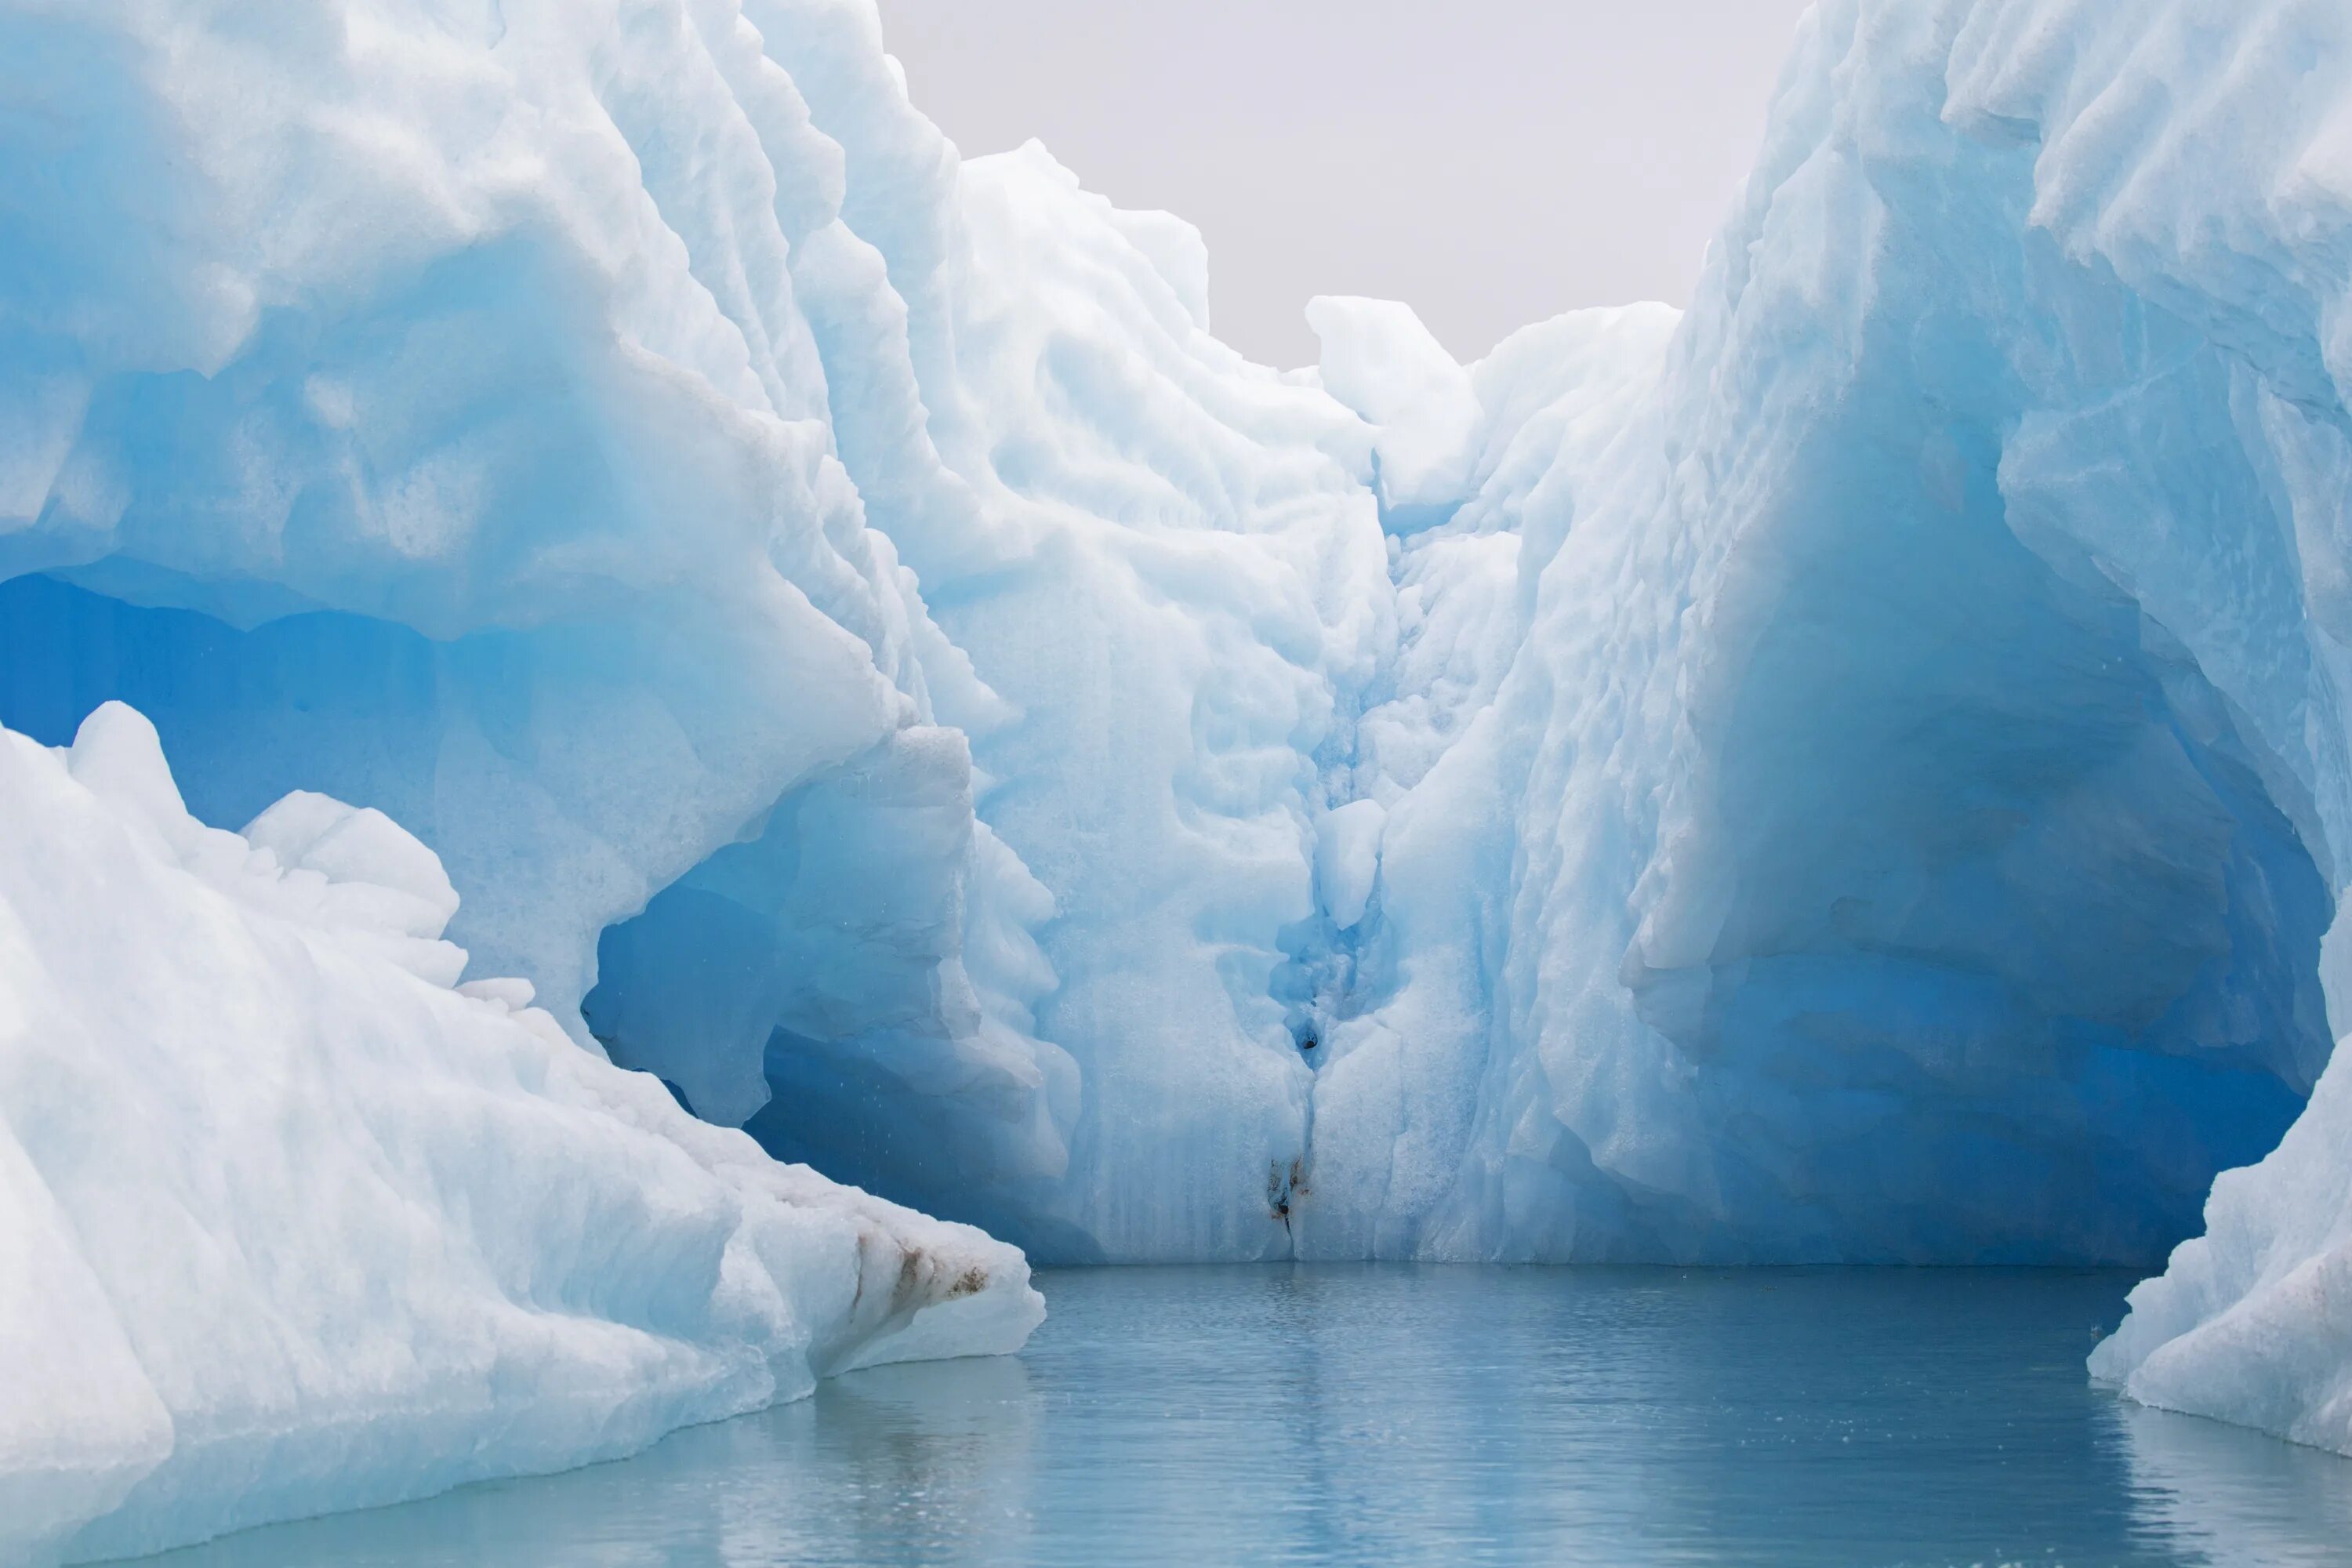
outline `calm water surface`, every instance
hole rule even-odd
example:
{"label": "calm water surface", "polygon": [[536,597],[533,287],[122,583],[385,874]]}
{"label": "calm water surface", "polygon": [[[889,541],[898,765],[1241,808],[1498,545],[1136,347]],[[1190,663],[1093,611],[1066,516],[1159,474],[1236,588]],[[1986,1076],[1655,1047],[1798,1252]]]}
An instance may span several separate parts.
{"label": "calm water surface", "polygon": [[640,1565],[1286,1563],[1804,1564],[2352,1564],[2352,1462],[2208,1422],[2139,1409],[2087,1385],[2082,1357],[2119,1315],[2130,1276],[2097,1272],[1546,1269],[1280,1266],[1048,1273],[1040,1278],[1053,1313],[1024,1357],[866,1371],[827,1384],[812,1401],[677,1435],[638,1458],[548,1479],[476,1487],[424,1503],[259,1531],[154,1560],[157,1568],[271,1568],[294,1564],[636,1568]]}

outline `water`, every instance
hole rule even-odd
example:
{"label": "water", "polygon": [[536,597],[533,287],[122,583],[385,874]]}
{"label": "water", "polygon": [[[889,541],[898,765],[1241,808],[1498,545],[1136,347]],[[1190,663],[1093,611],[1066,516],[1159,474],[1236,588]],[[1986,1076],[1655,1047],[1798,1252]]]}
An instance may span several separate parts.
{"label": "water", "polygon": [[2104,1272],[1534,1269],[1347,1266],[1108,1270],[1043,1275],[1053,1315],[1023,1358],[879,1369],[838,1379],[804,1403],[677,1435],[636,1459],[548,1479],[481,1486],[423,1503],[258,1531],[151,1562],[158,1568],[427,1565],[520,1568],[806,1564],[1468,1563],[1773,1565],[2352,1563],[2352,1462],[2198,1419],[2144,1410],[2088,1386],[2082,1357],[2118,1315],[2131,1277]]}

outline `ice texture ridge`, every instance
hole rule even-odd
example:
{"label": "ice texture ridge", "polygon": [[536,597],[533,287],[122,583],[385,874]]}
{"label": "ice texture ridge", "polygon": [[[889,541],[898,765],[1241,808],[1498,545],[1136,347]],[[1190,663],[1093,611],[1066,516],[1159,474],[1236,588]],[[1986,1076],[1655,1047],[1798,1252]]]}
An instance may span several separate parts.
{"label": "ice texture ridge", "polygon": [[240,835],[204,826],[185,812],[152,725],[111,702],[92,713],[68,751],[0,730],[0,1562],[108,1557],[163,1548],[256,1522],[414,1498],[472,1479],[558,1468],[632,1452],[675,1427],[805,1394],[818,1375],[887,1360],[1015,1350],[1044,1313],[1015,1249],[771,1160],[746,1135],[690,1118],[655,1080],[581,1051],[515,979],[451,986],[467,955],[439,937],[457,903],[436,857],[386,817],[316,795],[289,795]]}
{"label": "ice texture ridge", "polygon": [[200,817],[238,823],[295,788],[380,809],[435,847],[462,900],[450,932],[484,974],[521,976],[582,1046],[659,1075],[696,1113],[841,1175],[1069,1258],[1261,1257],[1283,1250],[1263,1179],[1303,1152],[1310,1077],[1272,986],[1288,930],[1310,919],[1318,765],[1377,660],[1388,610],[1368,428],[1318,388],[1244,361],[1209,334],[1200,237],[1175,218],[1114,212],[1035,148],[966,165],[908,103],[864,0],[244,4],[7,0],[0,16],[0,720],[55,745],[101,700],[131,701],[157,724]]}

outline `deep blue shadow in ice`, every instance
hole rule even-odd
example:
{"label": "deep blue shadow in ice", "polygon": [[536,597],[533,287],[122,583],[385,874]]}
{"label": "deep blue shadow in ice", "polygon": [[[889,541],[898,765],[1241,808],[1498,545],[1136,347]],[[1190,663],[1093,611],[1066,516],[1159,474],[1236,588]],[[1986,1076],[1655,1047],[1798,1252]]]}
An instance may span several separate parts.
{"label": "deep blue shadow in ice", "polygon": [[2340,1563],[2352,1531],[2352,1462],[2232,1427],[2133,1406],[2085,1384],[2081,1356],[2118,1315],[2128,1276],[2102,1272],[1975,1270],[1631,1270],[1336,1266],[1085,1271],[1042,1277],[1054,1313],[1022,1358],[879,1369],[828,1382],[811,1401],[674,1436],[638,1459],[550,1479],[479,1487],[425,1503],[262,1531],[156,1561],[179,1568],[393,1568],[885,1564],[1402,1563],[1815,1568],[1820,1564],[2048,1563],[2121,1568],[2231,1563],[2295,1568]]}
{"label": "deep blue shadow in ice", "polygon": [[[1693,841],[1673,846],[1636,899],[1655,932],[1622,972],[1643,1015],[1692,1064],[1719,1197],[1759,1260],[2155,1263],[2199,1222],[2211,1172],[2257,1160],[2277,1144],[2333,1047],[2318,964],[2334,899],[2306,845],[2320,842],[2316,807],[2181,644],[2098,566],[2032,526],[2014,429],[2024,398],[1992,323],[1938,310],[1877,320],[1835,411],[1770,455],[1777,490],[1723,501],[1742,531],[1736,564],[1705,605],[1717,653],[1694,670],[1687,696],[1703,808]],[[2157,366],[2177,448],[2132,459],[2171,468],[2200,528],[2266,515],[2262,484],[2229,434],[2228,368],[2158,314],[2053,260],[2041,288],[2073,289],[2129,317]],[[1887,258],[1894,298],[1941,300],[1943,249],[1930,243]]]}
{"label": "deep blue shadow in ice", "polygon": [[313,790],[383,811],[441,854],[465,900],[449,935],[474,953],[476,974],[536,973],[542,954],[507,950],[498,933],[534,929],[512,919],[517,872],[532,868],[530,833],[562,828],[566,805],[506,760],[531,760],[550,745],[574,744],[594,719],[580,692],[633,693],[640,684],[645,653],[611,631],[561,622],[440,640],[381,618],[315,609],[268,614],[247,626],[203,612],[142,602],[172,587],[142,570],[102,562],[78,574],[128,596],[41,574],[0,582],[0,723],[49,744],[66,744],[88,712],[110,699],[128,702],[154,722],[191,811],[212,825],[236,829],[291,789]]}
{"label": "deep blue shadow in ice", "polygon": [[[307,613],[269,620],[247,631],[197,611],[140,605],[37,574],[0,583],[0,722],[48,744],[66,744],[90,710],[110,700],[129,702],[154,721],[192,810],[215,825],[237,827],[288,790],[299,787],[334,793],[354,782],[355,767],[336,758],[358,724],[380,727],[381,734],[366,753],[381,760],[373,781],[381,795],[404,755],[430,760],[404,746],[439,698],[441,653],[428,638],[389,622],[335,613]],[[352,797],[355,804],[375,805],[412,826],[416,801]]]}
{"label": "deep blue shadow in ice", "polygon": [[154,722],[193,811],[214,825],[236,827],[292,788],[314,789],[382,810],[436,846],[477,802],[451,800],[436,773],[451,731],[460,730],[491,753],[523,754],[545,742],[556,710],[548,694],[561,685],[607,678],[614,690],[625,688],[635,664],[632,649],[610,633],[562,623],[438,640],[383,618],[316,609],[273,615],[247,627],[193,610],[149,605],[42,574],[0,582],[0,722],[51,745],[68,742],[88,712],[109,699],[129,702]]}

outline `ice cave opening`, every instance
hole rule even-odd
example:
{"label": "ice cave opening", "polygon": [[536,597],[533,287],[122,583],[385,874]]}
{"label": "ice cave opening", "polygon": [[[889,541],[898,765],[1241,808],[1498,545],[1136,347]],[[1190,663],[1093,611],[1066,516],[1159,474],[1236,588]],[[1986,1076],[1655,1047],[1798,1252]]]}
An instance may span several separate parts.
{"label": "ice cave opening", "polygon": [[1746,656],[1702,673],[1692,722],[1710,737],[1708,837],[1665,858],[1654,889],[1654,928],[1703,920],[1713,943],[1685,963],[1626,966],[1643,1016],[1694,1062],[1731,1206],[1751,1210],[1761,1254],[1895,1260],[2151,1263],[2195,1232],[2213,1174],[2267,1154],[2300,1110],[2332,1047],[2318,967],[2334,900],[2295,824],[2274,800],[2225,700],[2131,598],[2063,580],[1984,509],[1959,499],[1932,527],[1885,512],[1866,528],[1783,534],[1785,554],[1716,612]]}
{"label": "ice cave opening", "polygon": [[[1013,971],[1038,963],[1024,926],[1039,910],[996,910],[991,903],[1037,892],[1017,868],[967,888],[970,857],[1002,851],[972,822],[969,751],[960,732],[929,725],[902,729],[838,763],[814,763],[773,802],[680,802],[675,789],[680,766],[727,775],[726,751],[696,733],[690,705],[646,672],[664,660],[625,627],[564,621],[437,639],[390,620],[199,589],[113,559],[70,573],[32,573],[0,581],[0,725],[61,747],[101,702],[121,700],[152,719],[199,819],[238,827],[290,789],[315,789],[416,826],[444,858],[464,900],[449,935],[471,954],[468,975],[529,975],[541,1003],[623,1066],[654,1072],[688,1110],[722,1126],[745,1126],[775,1152],[881,1194],[919,1194],[939,1211],[997,1225],[1066,1259],[1100,1256],[1088,1238],[996,1194],[1027,1173],[1062,1163],[1075,1069],[1007,1037],[1002,1000],[971,984],[966,962]],[[251,622],[244,625],[170,602],[191,597]],[[681,660],[685,689],[699,679],[698,660]]]}
{"label": "ice cave opening", "polygon": [[596,984],[581,1007],[589,1030],[617,1064],[659,1074],[698,1115],[747,1130],[773,1155],[834,1173],[835,1179],[1005,1235],[1061,1261],[1099,1261],[1100,1252],[1084,1234],[1047,1219],[1036,1172],[1061,1164],[1060,1131],[1075,1112],[1076,1070],[1048,1058],[1043,1076],[966,973],[966,956],[1001,935],[979,903],[991,890],[961,878],[973,846],[966,751],[952,731],[931,731],[899,739],[800,784],[728,843],[599,937]]}

